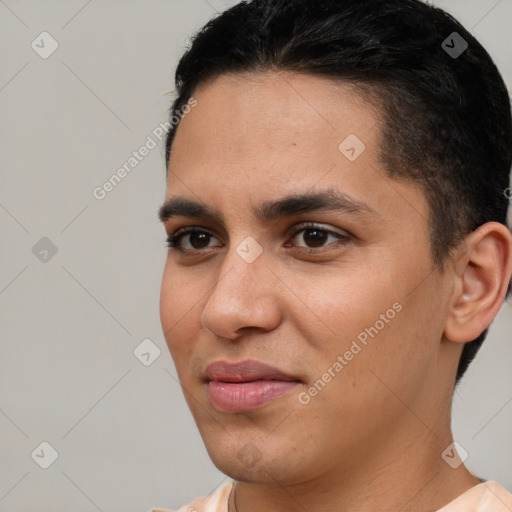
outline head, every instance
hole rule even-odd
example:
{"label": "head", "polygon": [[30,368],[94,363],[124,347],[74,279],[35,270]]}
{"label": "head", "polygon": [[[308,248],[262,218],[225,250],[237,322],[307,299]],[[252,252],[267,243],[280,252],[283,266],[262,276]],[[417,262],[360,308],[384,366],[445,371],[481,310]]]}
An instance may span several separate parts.
{"label": "head", "polygon": [[[184,226],[200,226],[199,232],[179,241],[189,252],[170,251],[162,282],[161,321],[187,399],[212,459],[225,473],[264,481],[273,471],[292,482],[304,477],[300,468],[305,462],[318,474],[335,464],[339,452],[362,463],[375,446],[385,446],[381,433],[393,431],[404,439],[422,435],[405,403],[426,418],[444,415],[438,432],[449,429],[450,395],[484,340],[488,328],[510,288],[511,236],[507,224],[509,173],[512,160],[512,126],[509,97],[502,79],[486,50],[447,13],[416,0],[257,0],[238,4],[208,23],[196,36],[175,71],[178,96],[170,114],[179,116],[193,97],[197,105],[170,130],[167,139],[168,199],[179,197],[202,203],[218,214],[215,218],[181,201],[161,210],[169,236]],[[293,392],[257,410],[237,414],[219,410],[208,400],[207,364],[217,360],[256,359],[282,368],[298,382]],[[447,52],[444,41],[456,31],[469,45],[457,58]],[[265,463],[242,467],[245,453]],[[321,209],[318,205],[335,197],[337,208]],[[231,456],[215,447],[220,442],[233,448]],[[326,441],[312,448],[308,442],[314,436]],[[300,221],[312,221],[297,234]],[[273,205],[286,196],[300,196]]]}

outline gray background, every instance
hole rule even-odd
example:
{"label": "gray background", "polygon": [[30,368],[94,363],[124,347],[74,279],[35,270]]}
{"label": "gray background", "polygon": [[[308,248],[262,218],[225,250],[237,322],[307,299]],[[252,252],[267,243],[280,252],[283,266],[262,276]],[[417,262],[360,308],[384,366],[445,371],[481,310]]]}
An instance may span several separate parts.
{"label": "gray background", "polygon": [[[1,158],[0,217],[1,240],[0,297],[1,358],[0,369],[0,511],[81,511],[143,512],[154,506],[174,508],[228,481],[211,463],[184,400],[160,326],[158,308],[160,281],[166,254],[164,230],[155,216],[165,192],[163,145],[159,144],[101,201],[92,192],[118,170],[165,119],[173,96],[173,70],[189,36],[217,11],[236,3],[209,0],[123,1],[42,1],[0,0],[0,42],[3,54],[0,69]],[[505,303],[484,346],[455,395],[454,438],[469,452],[468,467],[479,475],[496,480],[512,491],[512,383],[510,379],[512,304]],[[508,85],[512,85],[512,0],[452,0],[435,3],[451,12],[476,35],[493,56]],[[132,351],[147,338],[162,352],[148,367],[141,363]],[[39,33],[47,30],[60,46],[45,60],[30,45],[35,40],[48,51],[49,42],[40,43]],[[58,458],[45,470],[38,463],[50,460],[50,450],[38,446],[45,440],[58,452]],[[54,256],[45,241],[32,248],[45,236],[58,248]]]}

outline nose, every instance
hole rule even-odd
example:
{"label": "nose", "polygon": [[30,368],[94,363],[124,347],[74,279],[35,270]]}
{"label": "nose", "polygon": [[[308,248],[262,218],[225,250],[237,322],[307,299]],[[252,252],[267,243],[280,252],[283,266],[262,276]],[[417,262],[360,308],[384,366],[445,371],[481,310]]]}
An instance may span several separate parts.
{"label": "nose", "polygon": [[224,258],[221,269],[205,305],[201,317],[202,325],[217,336],[232,340],[238,338],[242,329],[252,328],[268,331],[276,328],[281,320],[280,302],[278,295],[281,288],[278,284],[279,280],[269,267],[267,258],[264,250],[253,260],[243,252],[247,247],[241,242],[238,247],[234,245]]}

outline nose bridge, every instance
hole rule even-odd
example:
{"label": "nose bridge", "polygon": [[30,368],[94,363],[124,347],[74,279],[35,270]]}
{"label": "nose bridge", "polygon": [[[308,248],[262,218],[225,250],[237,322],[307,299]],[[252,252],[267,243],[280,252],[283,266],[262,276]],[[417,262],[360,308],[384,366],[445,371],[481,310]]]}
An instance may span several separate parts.
{"label": "nose bridge", "polygon": [[264,283],[265,276],[269,277],[270,271],[267,269],[263,246],[252,236],[247,236],[239,242],[231,247],[229,251],[224,257],[223,270],[219,279],[214,287],[213,293],[218,293],[226,291],[228,297],[250,295],[254,298],[260,285]]}
{"label": "nose bridge", "polygon": [[271,281],[273,277],[272,273],[268,268],[263,248],[253,237],[247,236],[235,245],[230,247],[229,251],[225,254],[220,275],[218,279],[213,285],[202,312],[202,321],[204,326],[218,335],[229,338],[236,336],[236,331],[243,327],[261,327],[267,329],[271,329],[274,322],[278,320],[278,314],[273,300],[269,300],[270,290],[274,288]]}

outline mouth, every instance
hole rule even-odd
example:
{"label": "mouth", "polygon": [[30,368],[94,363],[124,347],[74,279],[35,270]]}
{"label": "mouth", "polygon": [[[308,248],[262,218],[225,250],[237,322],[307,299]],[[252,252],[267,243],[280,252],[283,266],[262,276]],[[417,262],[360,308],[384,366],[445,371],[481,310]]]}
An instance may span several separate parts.
{"label": "mouth", "polygon": [[207,366],[205,380],[208,391],[208,397],[212,405],[221,412],[245,412],[260,408],[289,393],[301,383],[300,379],[271,366],[255,361],[248,360],[237,363],[231,363],[224,361],[217,361]]}

